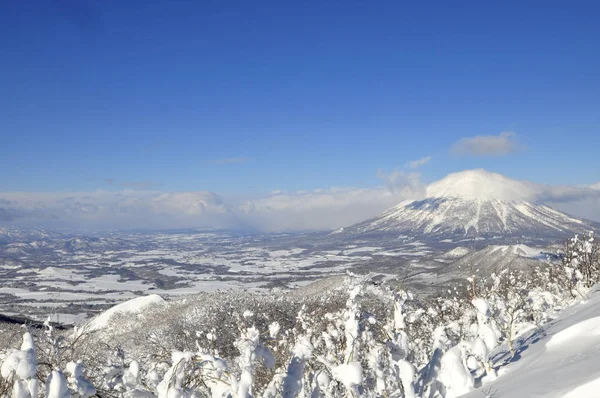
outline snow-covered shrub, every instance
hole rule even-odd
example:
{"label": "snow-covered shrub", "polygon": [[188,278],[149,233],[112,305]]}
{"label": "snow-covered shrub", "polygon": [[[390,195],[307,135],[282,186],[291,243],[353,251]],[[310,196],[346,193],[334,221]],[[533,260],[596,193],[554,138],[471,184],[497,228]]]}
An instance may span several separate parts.
{"label": "snow-covered shrub", "polygon": [[565,242],[564,250],[561,254],[562,262],[565,273],[569,282],[569,289],[574,298],[576,292],[581,295],[583,290],[587,290],[594,284],[600,282],[600,246],[592,231],[586,235],[580,236],[577,235]]}
{"label": "snow-covered shrub", "polygon": [[534,321],[534,317],[530,316],[532,308],[529,293],[531,287],[530,278],[526,273],[521,270],[516,270],[506,269],[496,274],[492,274],[492,285],[488,292],[488,300],[491,305],[489,316],[494,320],[494,324],[501,332],[509,348],[510,352],[514,355],[513,340]]}
{"label": "snow-covered shrub", "polygon": [[66,379],[60,370],[53,370],[48,376],[45,383],[46,391],[45,398],[70,398],[71,396]]}
{"label": "snow-covered shrub", "polygon": [[87,398],[96,394],[96,390],[92,383],[84,377],[84,367],[82,361],[74,362],[72,361],[67,364],[66,369],[67,374],[68,372],[68,385],[70,389],[75,397]]}
{"label": "snow-covered shrub", "polygon": [[38,391],[37,368],[37,360],[36,349],[33,337],[30,332],[25,332],[20,350],[13,350],[3,361],[0,371],[4,383],[8,386],[12,386],[12,392],[11,396],[15,398],[33,398],[37,397]]}

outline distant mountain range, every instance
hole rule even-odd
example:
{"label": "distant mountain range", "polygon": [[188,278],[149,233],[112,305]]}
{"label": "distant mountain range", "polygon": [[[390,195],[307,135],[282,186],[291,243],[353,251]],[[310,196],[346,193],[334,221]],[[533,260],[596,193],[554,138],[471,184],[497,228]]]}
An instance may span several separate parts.
{"label": "distant mountain range", "polygon": [[533,237],[541,239],[552,238],[562,238],[575,234],[599,229],[599,224],[570,216],[550,207],[527,200],[533,188],[528,183],[511,179],[501,175],[483,170],[470,170],[452,174],[428,186],[425,199],[403,202],[374,218],[333,232],[338,238],[392,235],[405,235],[413,237],[434,239],[440,241],[449,240]]}

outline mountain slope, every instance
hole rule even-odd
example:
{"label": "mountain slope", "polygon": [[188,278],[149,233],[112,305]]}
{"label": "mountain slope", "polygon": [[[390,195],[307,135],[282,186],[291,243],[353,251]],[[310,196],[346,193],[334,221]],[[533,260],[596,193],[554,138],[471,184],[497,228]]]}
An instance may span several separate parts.
{"label": "mountain slope", "polygon": [[537,397],[574,398],[598,397],[600,386],[600,363],[598,359],[600,352],[600,295],[596,286],[590,294],[588,300],[563,310],[557,319],[538,329],[534,329],[516,340],[515,345],[517,355],[512,359],[505,345],[493,352],[491,357],[498,369],[499,378],[462,397],[467,398],[484,398],[489,397],[506,398]]}
{"label": "mountain slope", "polygon": [[543,250],[520,244],[518,245],[489,245],[482,249],[471,252],[453,262],[451,267],[444,267],[447,272],[453,273],[453,276],[461,276],[466,277],[470,276],[477,270],[487,273],[497,272],[509,267],[522,269],[533,268],[540,265],[548,257],[554,255]]}
{"label": "mountain slope", "polygon": [[385,212],[380,216],[344,229],[343,233],[352,235],[398,233],[413,236],[424,235],[431,238],[442,239],[451,239],[534,236],[539,237],[562,237],[598,228],[594,223],[575,218],[544,205],[535,203],[527,199],[535,197],[536,185],[526,182],[513,180],[498,174],[480,170],[471,170],[452,174],[441,180],[430,185],[426,191],[426,199],[403,202]]}

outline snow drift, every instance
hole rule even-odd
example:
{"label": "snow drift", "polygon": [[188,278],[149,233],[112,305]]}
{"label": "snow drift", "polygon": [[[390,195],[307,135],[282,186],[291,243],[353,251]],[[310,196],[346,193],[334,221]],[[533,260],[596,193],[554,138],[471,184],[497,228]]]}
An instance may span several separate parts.
{"label": "snow drift", "polygon": [[86,331],[94,331],[105,328],[109,325],[111,318],[117,314],[128,313],[134,314],[139,313],[149,306],[155,304],[163,304],[165,301],[161,296],[155,294],[147,296],[139,297],[124,302],[114,306],[95,317],[86,326]]}

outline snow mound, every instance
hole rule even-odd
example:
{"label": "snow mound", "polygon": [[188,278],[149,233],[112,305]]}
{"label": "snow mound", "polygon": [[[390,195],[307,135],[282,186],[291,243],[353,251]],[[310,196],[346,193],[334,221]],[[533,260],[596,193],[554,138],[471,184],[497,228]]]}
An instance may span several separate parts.
{"label": "snow mound", "polygon": [[554,349],[565,346],[565,345],[582,344],[584,340],[588,340],[595,337],[600,336],[600,317],[594,317],[575,324],[556,334],[550,338],[550,339],[546,344],[547,349]]}
{"label": "snow mound", "polygon": [[443,257],[448,258],[457,258],[462,257],[468,254],[469,254],[470,250],[467,248],[460,246],[457,247],[447,252],[443,255]]}
{"label": "snow mound", "polygon": [[475,169],[452,173],[442,179],[429,185],[426,190],[426,197],[435,197],[471,199],[500,200],[508,201],[519,200],[528,200],[534,197],[537,192],[535,184],[522,181],[514,180],[500,174],[491,172],[481,169]]}
{"label": "snow mound", "polygon": [[118,313],[128,313],[135,314],[139,313],[147,307],[154,304],[162,304],[166,302],[162,297],[156,294],[148,295],[149,296],[138,297],[119,304],[114,306],[95,317],[87,324],[87,331],[94,331],[106,328],[111,318]]}
{"label": "snow mound", "polygon": [[564,395],[562,398],[572,398],[591,397],[598,396],[598,392],[600,391],[600,378],[598,378],[578,387]]}

